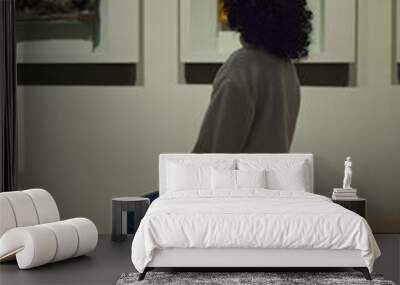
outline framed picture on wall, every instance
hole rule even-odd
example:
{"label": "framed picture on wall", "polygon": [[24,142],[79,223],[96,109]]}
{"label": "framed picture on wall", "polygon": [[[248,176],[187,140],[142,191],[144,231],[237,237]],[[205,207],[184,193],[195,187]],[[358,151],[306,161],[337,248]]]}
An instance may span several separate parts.
{"label": "framed picture on wall", "polygon": [[139,61],[139,0],[120,0],[116,1],[102,0],[64,0],[60,1],[40,0],[16,0],[17,34],[17,58],[19,63],[135,63]]}
{"label": "framed picture on wall", "polygon": [[[180,0],[180,30],[181,40],[180,44],[181,52],[180,56],[181,62],[188,63],[217,63],[224,62],[233,51],[240,47],[239,37],[238,33],[230,30],[227,24],[227,19],[222,8],[222,0]],[[356,0],[308,0],[309,7],[313,11],[314,15],[313,24],[314,28],[312,36],[313,40],[309,57],[302,62],[307,63],[353,63],[356,59],[355,53],[356,43]]]}
{"label": "framed picture on wall", "polygon": [[397,46],[397,63],[400,64],[400,0],[397,0],[396,7],[396,12],[397,10],[396,17],[396,28]]}

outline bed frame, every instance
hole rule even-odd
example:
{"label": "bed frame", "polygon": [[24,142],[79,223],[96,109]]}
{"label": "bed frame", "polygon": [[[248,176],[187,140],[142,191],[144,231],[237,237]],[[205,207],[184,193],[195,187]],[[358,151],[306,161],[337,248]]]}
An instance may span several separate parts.
{"label": "bed frame", "polygon": [[[215,249],[194,249],[172,248],[170,249],[156,250],[153,259],[139,276],[139,280],[143,280],[147,272],[156,268],[235,268],[241,271],[246,269],[263,268],[351,268],[362,272],[367,281],[372,279],[359,250],[299,249]],[[313,154],[161,154],[159,161],[159,186],[160,196],[166,192],[166,181],[167,177],[166,172],[167,161],[179,159],[192,160],[207,160],[238,159],[242,158],[251,159],[286,160],[303,160],[307,162],[309,167],[309,187],[305,191],[313,192]]]}

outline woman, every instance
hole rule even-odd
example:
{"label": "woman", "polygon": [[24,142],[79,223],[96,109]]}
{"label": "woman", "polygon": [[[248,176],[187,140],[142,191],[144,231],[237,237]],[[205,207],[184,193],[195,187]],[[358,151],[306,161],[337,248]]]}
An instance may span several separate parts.
{"label": "woman", "polygon": [[292,61],[307,56],[312,27],[311,23],[312,13],[307,9],[306,0],[224,0],[224,10],[227,15],[230,27],[241,34],[242,48],[233,53],[218,72],[214,81],[211,101],[200,130],[199,138],[192,152],[199,153],[284,153],[289,152],[294,132],[300,104],[300,87],[295,67]]}

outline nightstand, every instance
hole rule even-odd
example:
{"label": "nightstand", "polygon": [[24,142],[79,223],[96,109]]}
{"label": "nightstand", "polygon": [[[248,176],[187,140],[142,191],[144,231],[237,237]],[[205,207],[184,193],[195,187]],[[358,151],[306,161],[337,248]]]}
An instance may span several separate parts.
{"label": "nightstand", "polygon": [[126,239],[128,235],[132,234],[133,235],[135,234],[141,220],[144,216],[150,204],[150,199],[141,197],[122,197],[118,198],[112,198],[112,241],[122,241]]}
{"label": "nightstand", "polygon": [[349,200],[334,200],[332,199],[333,202],[340,205],[345,208],[356,213],[364,218],[366,218],[366,199],[362,198],[357,198],[359,199]]}

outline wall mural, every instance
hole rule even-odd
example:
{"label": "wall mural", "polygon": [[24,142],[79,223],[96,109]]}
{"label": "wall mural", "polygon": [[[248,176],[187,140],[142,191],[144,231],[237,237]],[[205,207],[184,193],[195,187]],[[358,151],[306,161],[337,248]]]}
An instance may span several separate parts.
{"label": "wall mural", "polygon": [[[86,63],[135,63],[139,61],[139,29],[140,23],[139,10],[139,0],[120,0],[116,1],[90,0],[15,0],[17,11],[17,23],[16,27],[17,41],[17,57],[18,63],[42,64]],[[126,33],[119,33],[122,29],[126,29]]]}
{"label": "wall mural", "polygon": [[220,26],[220,30],[230,30],[230,28],[228,22],[228,18],[223,8],[223,1],[225,0],[219,0],[217,1],[218,9],[218,22]]}
{"label": "wall mural", "polygon": [[100,23],[99,4],[100,0],[16,0],[17,33],[19,42],[28,41],[48,40],[53,39],[77,39],[92,40],[94,49],[99,44],[100,38]]}
{"label": "wall mural", "polygon": [[54,20],[77,21],[93,21],[96,17],[97,0],[60,0],[56,1],[52,0],[17,0],[16,5],[16,16],[18,21],[45,21]]}

